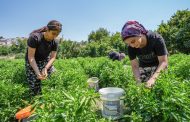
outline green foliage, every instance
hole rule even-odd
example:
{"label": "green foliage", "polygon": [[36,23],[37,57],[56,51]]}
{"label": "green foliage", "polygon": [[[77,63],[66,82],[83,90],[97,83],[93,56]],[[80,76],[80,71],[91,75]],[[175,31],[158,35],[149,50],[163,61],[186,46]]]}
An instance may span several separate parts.
{"label": "green foliage", "polygon": [[63,42],[62,40],[59,44],[58,52],[58,56],[56,57],[61,58],[65,58],[76,57],[80,54],[81,50],[81,48],[83,45],[82,43],[76,42],[69,40],[64,40]]}
{"label": "green foliage", "polygon": [[29,104],[38,103],[43,104],[45,108],[41,109],[38,104],[35,112],[39,117],[34,121],[55,121],[57,122],[62,121],[97,122],[107,122],[110,120],[103,118],[98,110],[97,101],[99,101],[99,94],[94,92],[94,90],[87,87],[87,79],[91,77],[98,77],[100,80],[100,88],[111,86],[123,88],[125,91],[124,102],[125,100],[125,108],[124,117],[120,120],[125,121],[139,121],[137,122],[145,121],[152,122],[169,121],[173,122],[184,121],[190,121],[190,110],[189,106],[190,100],[190,81],[190,69],[189,71],[190,63],[190,55],[178,54],[177,55],[173,55],[169,58],[170,63],[167,71],[162,73],[156,82],[156,85],[151,89],[146,89],[143,84],[137,86],[133,78],[131,69],[128,58],[122,61],[112,61],[105,57],[93,58],[78,58],[61,60],[56,60],[55,65],[57,71],[52,74],[50,78],[42,82],[42,89],[43,94],[41,98],[37,97],[32,100],[28,97],[28,86],[25,81],[26,81],[24,66],[24,60],[0,60],[0,83],[0,121],[15,121],[14,118],[15,113],[21,108],[25,107]]}
{"label": "green foliage", "polygon": [[88,56],[92,57],[96,57],[107,56],[110,51],[114,50],[119,52],[123,52],[125,53],[127,49],[125,44],[122,41],[120,35],[121,34],[117,32],[117,33],[110,35],[110,31],[109,33],[106,29],[101,28],[96,31],[92,31],[89,36],[88,41],[89,42],[76,42],[69,40],[65,40],[60,42],[59,47],[58,57],[61,58],[81,57],[88,57]]}
{"label": "green foliage", "polygon": [[0,49],[0,55],[3,55],[4,56],[9,54],[10,52],[10,48],[6,46],[1,46]]}
{"label": "green foliage", "polygon": [[25,57],[25,53],[18,53],[15,55],[15,59],[24,59]]}
{"label": "green foliage", "polygon": [[180,29],[177,35],[176,40],[178,44],[177,47],[180,51],[187,54],[190,53],[190,15],[189,13],[189,17],[188,17],[186,22],[183,28]]}
{"label": "green foliage", "polygon": [[178,10],[170,19],[167,23],[162,22],[157,31],[164,37],[168,50],[172,53],[180,52],[188,54],[190,53],[189,47],[189,43],[190,37],[189,38],[190,28],[189,30],[190,24],[189,26],[190,20],[190,12],[187,8],[187,10]]}
{"label": "green foliage", "polygon": [[[107,29],[103,28],[100,28],[95,31],[90,32],[86,41],[78,42],[70,40],[61,40],[59,44],[58,56],[56,57],[63,59],[67,58],[86,57],[90,56],[91,57],[96,57],[107,56],[110,51],[116,51],[120,52],[127,53],[127,47],[123,42],[120,36],[120,32],[113,33],[111,34]],[[189,46],[190,48],[190,12],[187,8],[187,10],[179,10],[172,16],[171,17],[169,21],[164,23],[163,20],[156,31],[161,34],[165,40],[167,48],[170,54],[172,54],[180,52],[188,54],[190,53]],[[2,46],[0,50],[0,55],[5,55],[21,53],[25,53],[26,51],[26,40],[18,40],[18,44],[14,44],[10,47],[6,47]]]}
{"label": "green foliage", "polygon": [[94,41],[95,42],[102,41],[104,38],[109,37],[109,33],[106,29],[102,28],[99,28],[98,30],[94,32],[93,30],[88,36],[88,42],[93,42]]}
{"label": "green foliage", "polygon": [[[123,52],[125,53],[126,52],[126,48],[125,44],[121,41],[120,33],[117,32],[117,33],[110,35],[110,32],[103,28],[101,28],[96,31],[92,31],[89,35],[88,41],[77,42],[69,40],[60,40],[59,43],[58,53],[57,58],[63,59],[81,57],[88,57],[88,56],[92,57],[96,57],[107,56],[109,52],[113,50]],[[25,57],[22,55],[26,53],[27,44],[27,40],[17,40],[18,42],[9,47],[7,46],[2,46],[2,48],[0,50],[0,55],[7,55],[16,54],[16,58],[21,58]]]}
{"label": "green foliage", "polygon": [[21,53],[25,53],[26,51],[27,45],[26,47],[27,40],[25,39],[23,40],[19,39],[18,38],[17,43],[14,43],[10,46],[1,46],[0,51],[0,55],[6,56],[7,55],[17,54]]}

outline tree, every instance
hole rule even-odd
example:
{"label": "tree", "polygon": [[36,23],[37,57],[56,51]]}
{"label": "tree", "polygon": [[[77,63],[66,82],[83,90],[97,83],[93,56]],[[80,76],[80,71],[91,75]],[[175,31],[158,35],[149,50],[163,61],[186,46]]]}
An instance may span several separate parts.
{"label": "tree", "polygon": [[100,41],[104,38],[109,36],[109,32],[105,29],[103,28],[99,28],[98,30],[94,32],[93,30],[88,36],[88,42],[89,42],[96,41],[94,42]]}
{"label": "tree", "polygon": [[167,23],[162,22],[159,26],[158,30],[157,31],[162,35],[165,40],[167,47],[170,53],[182,52],[183,53],[190,53],[190,51],[186,49],[188,48],[184,46],[188,45],[185,43],[190,43],[187,41],[189,37],[185,34],[189,34],[189,24],[190,12],[187,8],[186,10],[178,10],[170,19]]}
{"label": "tree", "polygon": [[9,54],[10,52],[10,48],[7,46],[1,46],[0,51],[0,55],[3,55],[4,56]]}
{"label": "tree", "polygon": [[126,53],[127,52],[127,48],[125,47],[127,47],[123,41],[119,32],[116,32],[116,33],[112,35],[110,41],[110,45],[112,48],[112,50],[115,49],[115,51],[122,52]]}
{"label": "tree", "polygon": [[178,50],[184,53],[189,54],[190,52],[190,15],[186,22],[185,24],[184,22],[184,27],[180,29],[176,36],[176,42],[178,43],[177,48]]}

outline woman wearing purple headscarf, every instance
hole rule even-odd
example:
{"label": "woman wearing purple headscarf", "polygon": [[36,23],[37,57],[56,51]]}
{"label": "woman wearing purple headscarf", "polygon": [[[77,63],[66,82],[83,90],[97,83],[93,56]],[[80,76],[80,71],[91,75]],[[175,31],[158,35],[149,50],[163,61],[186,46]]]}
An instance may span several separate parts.
{"label": "woman wearing purple headscarf", "polygon": [[151,31],[147,31],[139,22],[135,21],[129,21],[123,26],[121,34],[123,40],[128,46],[128,55],[130,59],[133,73],[137,82],[137,83],[146,82],[146,87],[151,88],[155,83],[156,78],[158,77],[161,71],[167,68],[168,63],[168,59],[167,55],[168,53],[164,40],[160,34]]}

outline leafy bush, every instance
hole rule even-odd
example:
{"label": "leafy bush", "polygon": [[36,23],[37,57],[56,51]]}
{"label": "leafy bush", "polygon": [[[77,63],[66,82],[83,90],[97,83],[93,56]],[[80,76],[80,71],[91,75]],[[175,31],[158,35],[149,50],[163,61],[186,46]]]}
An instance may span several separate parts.
{"label": "leafy bush", "polygon": [[[27,86],[24,65],[24,60],[0,60],[0,83],[0,121],[14,121],[14,115],[19,109],[27,106],[29,104],[38,103],[35,113],[39,115],[36,121],[59,121],[100,122],[106,122],[110,121],[101,116],[96,102],[99,101],[99,94],[94,92],[94,90],[88,88],[86,82],[89,77],[98,77],[100,80],[100,87],[105,87],[109,86],[120,87],[125,90],[125,108],[124,117],[120,120],[125,121],[147,121],[151,122],[170,121],[174,122],[183,121],[190,121],[190,110],[189,106],[190,100],[190,74],[189,66],[190,68],[190,55],[178,54],[170,57],[170,62],[168,70],[162,73],[158,79],[155,86],[151,90],[144,87],[144,83],[137,87],[133,78],[131,69],[128,58],[120,62],[118,61],[112,61],[105,57],[95,58],[80,58],[61,60],[56,60],[55,65],[57,71],[48,79],[42,82],[42,89],[43,94],[41,98],[37,97],[30,99],[28,95],[28,84]],[[41,104],[45,105],[43,109],[39,107]]]}

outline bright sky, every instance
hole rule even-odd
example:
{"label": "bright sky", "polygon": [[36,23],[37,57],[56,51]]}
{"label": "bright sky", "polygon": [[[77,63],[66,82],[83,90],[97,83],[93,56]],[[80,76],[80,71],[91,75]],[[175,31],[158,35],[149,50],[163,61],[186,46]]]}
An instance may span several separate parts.
{"label": "bright sky", "polygon": [[50,20],[54,19],[60,21],[63,25],[63,30],[60,36],[62,36],[66,39],[70,39],[76,41],[87,40],[88,36],[92,30],[96,30],[101,27],[105,28],[112,33],[120,32],[122,27],[127,20],[137,20],[142,24],[149,30],[155,30],[161,22],[162,20],[165,22],[178,10],[190,9],[190,0],[0,0],[0,35],[6,38],[17,37],[28,37],[28,35],[32,30],[37,29],[41,27],[46,25]]}

